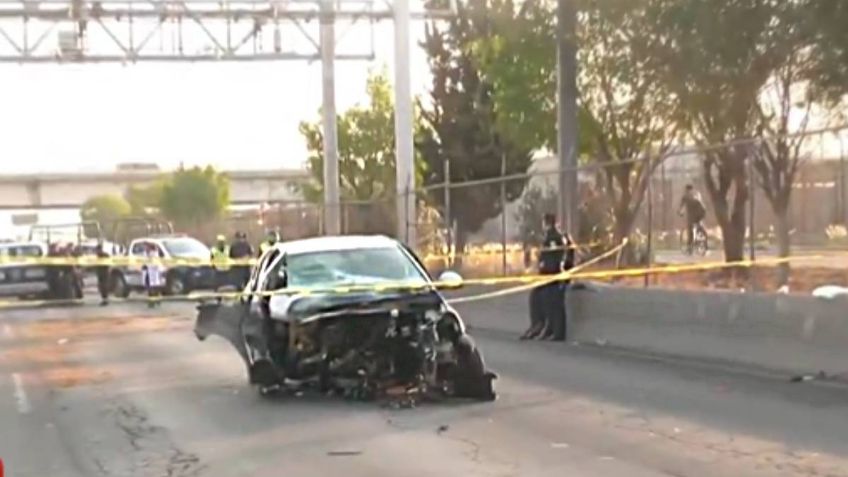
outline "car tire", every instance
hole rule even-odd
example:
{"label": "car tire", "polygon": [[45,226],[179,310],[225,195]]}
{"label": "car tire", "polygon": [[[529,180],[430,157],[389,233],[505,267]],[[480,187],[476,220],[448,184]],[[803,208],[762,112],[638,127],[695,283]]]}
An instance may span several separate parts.
{"label": "car tire", "polygon": [[120,298],[125,298],[129,297],[130,293],[130,289],[123,274],[121,273],[115,273],[112,277],[112,285],[111,287],[113,296]]}
{"label": "car tire", "polygon": [[166,281],[166,293],[170,296],[174,296],[183,295],[188,293],[188,288],[185,281],[181,276],[174,274],[169,275]]}

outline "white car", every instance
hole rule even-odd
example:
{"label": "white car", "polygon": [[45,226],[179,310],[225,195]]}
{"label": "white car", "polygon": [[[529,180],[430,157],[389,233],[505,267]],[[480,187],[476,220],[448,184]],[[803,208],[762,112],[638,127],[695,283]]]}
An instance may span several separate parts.
{"label": "white car", "polygon": [[[158,256],[166,262],[171,259],[209,260],[211,255],[210,249],[206,245],[194,238],[182,235],[165,235],[139,238],[132,241],[128,247],[128,257],[143,259],[148,258],[148,251],[151,247],[156,250]],[[216,286],[216,272],[210,265],[202,265],[180,266],[168,265],[162,267],[162,272],[165,278],[165,292],[170,295],[178,295],[187,294],[196,290],[213,290]],[[142,292],[145,288],[143,280],[142,263],[121,267],[116,267],[112,272],[111,278],[113,294],[119,297],[127,297],[132,292]]]}

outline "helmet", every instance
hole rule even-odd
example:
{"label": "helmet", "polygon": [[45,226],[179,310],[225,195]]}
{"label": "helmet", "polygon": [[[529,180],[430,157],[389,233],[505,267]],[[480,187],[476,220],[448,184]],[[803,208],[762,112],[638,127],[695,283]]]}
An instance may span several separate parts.
{"label": "helmet", "polygon": [[218,234],[216,240],[219,242],[224,242],[226,241],[226,237],[222,234]]}
{"label": "helmet", "polygon": [[267,231],[267,239],[272,242],[276,242],[279,241],[280,237],[278,231],[272,229]]}

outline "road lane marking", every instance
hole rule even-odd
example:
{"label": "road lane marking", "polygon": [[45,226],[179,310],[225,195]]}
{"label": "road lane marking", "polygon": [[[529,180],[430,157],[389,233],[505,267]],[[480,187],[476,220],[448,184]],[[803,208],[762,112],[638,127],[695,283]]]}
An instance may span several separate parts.
{"label": "road lane marking", "polygon": [[21,377],[18,373],[13,373],[12,377],[14,385],[14,398],[15,396],[18,411],[22,414],[26,414],[30,412],[31,408]]}
{"label": "road lane marking", "polygon": [[15,335],[13,329],[10,325],[6,324],[3,325],[4,334],[10,339],[14,339]]}

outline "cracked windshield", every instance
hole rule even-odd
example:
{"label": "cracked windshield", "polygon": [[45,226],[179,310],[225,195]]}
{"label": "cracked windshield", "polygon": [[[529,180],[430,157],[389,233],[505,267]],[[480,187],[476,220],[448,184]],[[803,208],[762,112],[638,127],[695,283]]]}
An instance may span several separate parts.
{"label": "cracked windshield", "polygon": [[848,477],[848,0],[0,0],[0,360],[0,477],[468,476],[533,477]]}

